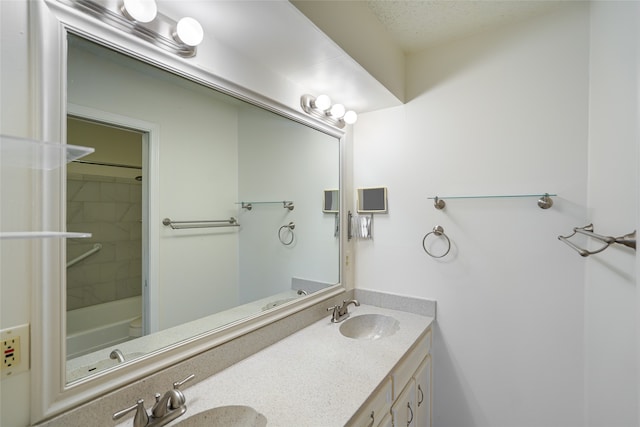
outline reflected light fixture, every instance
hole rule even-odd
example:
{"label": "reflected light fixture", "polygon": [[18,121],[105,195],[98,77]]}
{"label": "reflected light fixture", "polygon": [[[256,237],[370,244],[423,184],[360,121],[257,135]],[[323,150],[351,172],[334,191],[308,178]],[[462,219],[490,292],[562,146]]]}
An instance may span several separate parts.
{"label": "reflected light fixture", "polygon": [[153,21],[157,15],[157,5],[155,0],[124,0],[121,10],[125,16],[134,21],[142,23],[147,23]]}
{"label": "reflected light fixture", "polygon": [[301,107],[303,111],[312,116],[339,128],[343,128],[347,124],[354,124],[357,120],[357,115],[353,110],[346,111],[344,105],[337,103],[331,106],[331,99],[326,95],[320,95],[316,97],[306,94],[301,97]]}
{"label": "reflected light fixture", "polygon": [[345,114],[346,110],[343,104],[335,104],[331,107],[330,111],[330,115],[335,118],[338,119],[342,118]]}
{"label": "reflected light fixture", "polygon": [[204,32],[202,27],[196,19],[189,17],[184,17],[178,21],[173,36],[175,40],[188,46],[194,47],[198,45],[202,42],[204,36]]}
{"label": "reflected light fixture", "polygon": [[159,12],[156,0],[57,0],[61,3],[88,14],[118,29],[138,37],[157,46],[183,57],[192,57],[196,55],[196,46],[203,40],[204,34],[203,28],[197,20],[189,17],[183,18],[177,22],[173,19]]}
{"label": "reflected light fixture", "polygon": [[320,95],[312,101],[312,105],[315,109],[320,111],[324,111],[328,110],[331,106],[331,102],[330,98],[326,95]]}

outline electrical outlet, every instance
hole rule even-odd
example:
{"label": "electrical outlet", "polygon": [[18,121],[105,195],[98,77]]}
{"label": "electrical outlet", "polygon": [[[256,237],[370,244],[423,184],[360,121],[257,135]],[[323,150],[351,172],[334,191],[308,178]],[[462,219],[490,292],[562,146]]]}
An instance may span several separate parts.
{"label": "electrical outlet", "polygon": [[30,340],[29,333],[29,324],[13,327],[0,331],[0,346],[2,353],[2,359],[0,366],[1,378],[3,379],[7,377],[16,375],[29,369],[29,344]]}

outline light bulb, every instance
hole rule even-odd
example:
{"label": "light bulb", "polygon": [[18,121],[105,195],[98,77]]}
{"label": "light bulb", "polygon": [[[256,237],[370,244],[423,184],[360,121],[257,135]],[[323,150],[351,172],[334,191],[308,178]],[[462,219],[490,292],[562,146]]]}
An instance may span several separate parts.
{"label": "light bulb", "polygon": [[350,124],[354,124],[357,120],[357,115],[354,111],[350,110],[345,113],[343,119],[345,123]]}
{"label": "light bulb", "polygon": [[331,101],[329,97],[326,95],[320,95],[315,99],[314,103],[314,107],[319,110],[324,111],[328,110],[331,105]]}
{"label": "light bulb", "polygon": [[174,34],[174,38],[180,43],[193,47],[198,45],[202,42],[204,35],[203,29],[199,22],[195,19],[190,17],[184,17],[178,21]]}
{"label": "light bulb", "polygon": [[331,116],[337,119],[342,118],[345,114],[345,107],[341,104],[336,104],[331,107],[331,108],[330,112]]}
{"label": "light bulb", "polygon": [[157,12],[157,6],[155,0],[124,0],[122,11],[128,18],[141,23],[148,23],[155,19]]}

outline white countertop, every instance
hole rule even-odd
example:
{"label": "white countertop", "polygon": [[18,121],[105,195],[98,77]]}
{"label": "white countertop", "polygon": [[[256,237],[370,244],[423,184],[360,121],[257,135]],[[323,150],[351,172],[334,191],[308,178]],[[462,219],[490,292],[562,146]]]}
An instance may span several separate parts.
{"label": "white countertop", "polygon": [[[324,318],[220,372],[184,390],[188,406],[187,413],[169,425],[174,425],[190,416],[214,407],[230,405],[248,405],[265,416],[269,427],[282,426],[328,427],[343,426],[354,414],[407,351],[433,322],[433,318],[406,312],[381,308],[363,304],[359,307],[350,307],[351,316],[373,313],[389,315],[398,320],[401,328],[394,334],[374,341],[345,338],[339,331],[340,324],[331,324],[329,314]],[[118,425],[123,427],[131,425],[129,420]]]}

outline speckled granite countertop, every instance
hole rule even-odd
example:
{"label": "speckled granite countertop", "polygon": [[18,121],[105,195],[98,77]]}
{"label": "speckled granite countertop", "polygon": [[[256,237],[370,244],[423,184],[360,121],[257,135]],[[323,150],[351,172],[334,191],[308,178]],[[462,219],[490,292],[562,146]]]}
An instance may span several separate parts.
{"label": "speckled granite countertop", "polygon": [[[375,341],[351,339],[343,336],[339,331],[340,324],[331,324],[329,315],[320,320],[221,372],[184,390],[188,408],[187,413],[169,425],[174,425],[190,416],[214,407],[229,405],[246,405],[254,408],[265,416],[269,427],[281,426],[286,427],[298,426],[313,427],[343,426],[354,414],[409,349],[433,322],[434,318],[406,312],[363,304],[359,307],[350,307],[351,316],[373,313],[389,315],[397,319],[401,327],[395,334]],[[128,420],[118,426],[129,426],[132,421]]]}

